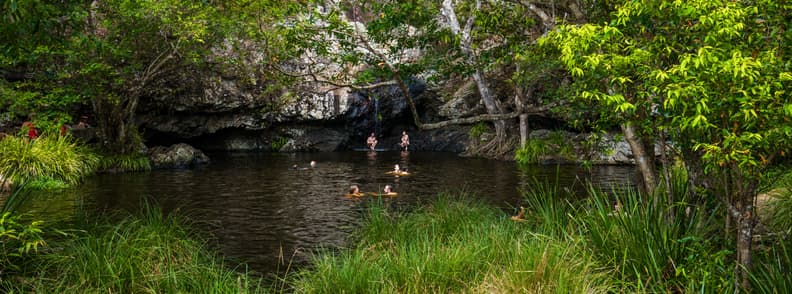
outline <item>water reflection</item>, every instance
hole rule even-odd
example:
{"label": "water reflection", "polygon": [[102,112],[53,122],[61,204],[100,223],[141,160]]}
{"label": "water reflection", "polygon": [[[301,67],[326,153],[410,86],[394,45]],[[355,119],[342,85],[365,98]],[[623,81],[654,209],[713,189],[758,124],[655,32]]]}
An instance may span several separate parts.
{"label": "water reflection", "polygon": [[[217,239],[217,246],[225,256],[247,263],[251,269],[263,273],[272,273],[283,266],[279,257],[282,251],[286,262],[300,263],[306,260],[309,252],[320,247],[344,246],[348,235],[359,223],[370,197],[362,199],[348,199],[344,197],[350,185],[357,184],[363,192],[382,191],[385,185],[392,185],[398,196],[378,199],[387,205],[406,208],[420,200],[433,198],[440,192],[465,190],[496,206],[510,208],[520,205],[520,192],[531,188],[535,177],[539,182],[552,181],[572,192],[583,190],[587,180],[606,188],[630,186],[634,175],[633,168],[616,166],[596,167],[588,171],[576,166],[540,166],[516,169],[514,163],[482,159],[462,158],[446,153],[416,152],[362,152],[277,154],[214,154],[212,165],[193,170],[174,170],[127,174],[95,176],[77,188],[68,192],[75,199],[74,195],[84,195],[87,207],[100,211],[121,209],[136,210],[144,197],[154,199],[167,213],[176,210],[198,222],[199,229],[211,232]],[[410,176],[395,176],[387,173],[396,164],[409,168]],[[293,166],[306,167],[311,160],[317,160],[317,168],[293,168]]]}

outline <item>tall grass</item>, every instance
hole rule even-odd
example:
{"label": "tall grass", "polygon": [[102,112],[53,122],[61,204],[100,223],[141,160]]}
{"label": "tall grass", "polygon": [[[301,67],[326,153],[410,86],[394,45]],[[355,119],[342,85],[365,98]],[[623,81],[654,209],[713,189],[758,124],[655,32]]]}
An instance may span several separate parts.
{"label": "tall grass", "polygon": [[792,274],[789,273],[792,271],[792,242],[789,240],[782,240],[767,251],[766,254],[759,256],[757,264],[750,275],[754,293],[788,293],[792,287]]}
{"label": "tall grass", "polygon": [[77,183],[84,177],[95,172],[98,162],[98,157],[85,147],[67,136],[44,136],[34,140],[18,137],[7,137],[0,141],[0,174],[15,183],[42,178],[62,181],[69,184]]}
{"label": "tall grass", "polygon": [[711,213],[682,202],[669,205],[663,202],[655,205],[637,193],[628,191],[614,197],[621,208],[617,212],[613,207],[611,197],[598,191],[592,191],[585,214],[576,217],[578,227],[588,246],[601,260],[618,271],[621,280],[625,282],[625,287],[631,291],[689,291],[704,287],[710,291],[720,292],[729,290],[731,286],[728,278],[732,268],[727,263],[726,258],[730,252],[721,250],[710,241]]}
{"label": "tall grass", "polygon": [[546,183],[535,179],[529,187],[523,194],[525,207],[529,213],[524,217],[533,224],[533,230],[556,236],[563,236],[569,233],[571,224],[573,226],[573,217],[577,209],[559,190],[557,184]]}
{"label": "tall grass", "polygon": [[5,291],[26,292],[70,293],[242,293],[263,291],[259,281],[246,274],[227,269],[223,261],[209,251],[206,244],[184,226],[177,216],[164,217],[159,209],[149,208],[140,216],[129,216],[116,224],[110,219],[101,218],[87,225],[84,230],[73,231],[69,237],[51,242],[51,248],[58,248],[37,256],[31,264],[37,265],[29,270],[32,277],[20,280],[24,283],[1,283]]}
{"label": "tall grass", "polygon": [[143,154],[133,153],[134,154],[118,155],[108,155],[100,157],[99,166],[99,170],[107,172],[128,172],[151,171],[151,164],[149,158]]}
{"label": "tall grass", "polygon": [[312,268],[297,273],[291,279],[295,291],[311,293],[370,293],[391,292],[403,293],[484,292],[525,292],[574,293],[607,291],[602,281],[606,279],[606,272],[597,270],[596,264],[580,248],[578,243],[561,241],[526,230],[524,224],[510,221],[498,210],[468,199],[453,200],[447,195],[429,205],[410,213],[391,213],[378,206],[370,210],[366,225],[355,237],[357,241],[354,247],[338,252],[327,252],[317,255]]}

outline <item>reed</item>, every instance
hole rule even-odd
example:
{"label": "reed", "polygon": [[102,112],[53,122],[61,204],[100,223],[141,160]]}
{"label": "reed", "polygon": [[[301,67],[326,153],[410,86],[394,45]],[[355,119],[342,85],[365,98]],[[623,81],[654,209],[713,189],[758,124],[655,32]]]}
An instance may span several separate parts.
{"label": "reed", "polygon": [[243,293],[264,291],[259,280],[247,274],[227,269],[225,263],[207,249],[206,243],[184,226],[180,218],[173,216],[164,217],[162,212],[149,206],[141,216],[129,216],[116,223],[108,217],[102,217],[79,230],[72,230],[67,237],[51,243],[51,248],[59,248],[35,256],[31,263],[35,265],[29,272],[31,277],[19,280],[23,283],[3,283],[4,290],[14,292],[83,293]]}
{"label": "reed", "polygon": [[596,269],[596,265],[576,243],[561,241],[545,235],[531,233],[524,224],[510,221],[502,212],[466,197],[454,200],[452,196],[444,195],[431,204],[409,213],[393,213],[376,206],[370,210],[366,224],[355,237],[356,245],[338,252],[331,251],[318,254],[311,268],[299,272],[290,279],[295,291],[311,293],[352,292],[358,293],[383,292],[413,293],[462,292],[550,292],[563,293],[602,292],[607,290],[603,282],[606,278],[605,272]]}

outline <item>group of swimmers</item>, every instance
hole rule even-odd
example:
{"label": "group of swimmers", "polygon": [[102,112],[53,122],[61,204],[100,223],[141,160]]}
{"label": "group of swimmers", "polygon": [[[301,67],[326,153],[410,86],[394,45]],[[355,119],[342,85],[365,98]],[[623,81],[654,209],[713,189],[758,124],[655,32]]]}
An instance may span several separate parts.
{"label": "group of swimmers", "polygon": [[[352,185],[349,189],[348,197],[361,197],[367,195],[378,195],[373,192],[365,193],[361,192],[359,187],[356,185]],[[402,169],[397,163],[393,168],[395,169],[386,173],[391,174],[398,176],[403,176],[410,175],[406,168]],[[379,195],[392,196],[398,195],[398,193],[393,191],[393,187],[390,185],[386,185],[383,190],[382,194]],[[317,165],[316,161],[310,161],[309,167],[300,167],[296,164],[292,166],[292,169],[297,170],[303,170],[314,169]]]}
{"label": "group of swimmers", "polygon": [[[365,193],[361,192],[359,187],[356,185],[351,185],[348,192],[347,197],[359,197],[367,195],[372,195],[376,196],[377,194],[373,192]],[[410,175],[406,168],[402,169],[398,164],[395,163],[394,170],[385,173],[392,174],[397,176],[403,176]],[[381,195],[390,196],[395,196],[399,193],[392,191],[393,187],[390,185],[385,185],[385,186]]]}
{"label": "group of swimmers", "polygon": [[[358,186],[356,185],[352,185],[349,189],[347,196],[350,197],[361,197],[367,195],[368,195],[376,196],[379,194],[372,192],[366,193],[361,192]],[[393,196],[395,196],[399,194],[395,192],[394,192],[391,185],[385,185],[385,186],[382,193],[378,195]]]}

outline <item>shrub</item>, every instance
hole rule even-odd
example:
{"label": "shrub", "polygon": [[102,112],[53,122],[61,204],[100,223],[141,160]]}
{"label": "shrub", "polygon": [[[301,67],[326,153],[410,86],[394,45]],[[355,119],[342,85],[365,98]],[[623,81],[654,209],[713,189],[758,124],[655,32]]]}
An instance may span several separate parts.
{"label": "shrub", "polygon": [[38,248],[45,245],[42,235],[42,221],[34,221],[26,223],[20,215],[16,215],[11,212],[5,212],[0,212],[0,281],[2,281],[4,275],[8,274],[8,271],[18,271],[21,269],[20,264],[23,257],[33,251],[38,251]]}
{"label": "shrub", "polygon": [[41,178],[56,180],[71,184],[79,182],[82,178],[95,172],[98,162],[98,157],[87,148],[74,141],[70,136],[44,136],[34,140],[17,137],[7,137],[0,141],[0,173],[15,183]]}

